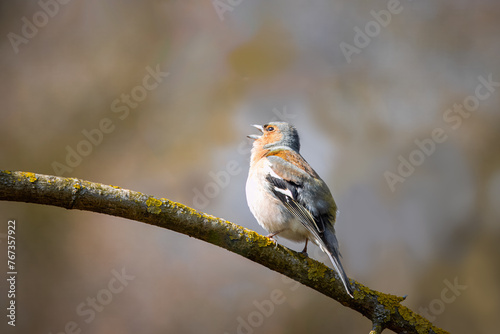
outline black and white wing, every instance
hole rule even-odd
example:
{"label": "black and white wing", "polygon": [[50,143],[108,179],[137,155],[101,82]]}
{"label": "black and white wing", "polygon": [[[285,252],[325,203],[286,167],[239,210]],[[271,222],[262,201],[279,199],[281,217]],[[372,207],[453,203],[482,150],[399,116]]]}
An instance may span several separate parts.
{"label": "black and white wing", "polygon": [[[348,294],[352,296],[352,290],[348,283],[349,282],[342,265],[340,261],[340,254],[338,244],[333,225],[336,215],[336,206],[326,185],[323,181],[307,172],[278,157],[274,156],[269,158],[271,171],[266,177],[270,190],[284,205],[302,224],[314,237],[315,241],[318,245],[329,257],[335,269],[339,275]],[[323,210],[322,211],[309,209],[309,204],[311,201]],[[316,202],[314,196],[329,196],[329,205],[325,205],[325,199],[319,197]],[[314,192],[317,187],[317,194],[310,192]],[[297,153],[293,152],[301,158]]]}

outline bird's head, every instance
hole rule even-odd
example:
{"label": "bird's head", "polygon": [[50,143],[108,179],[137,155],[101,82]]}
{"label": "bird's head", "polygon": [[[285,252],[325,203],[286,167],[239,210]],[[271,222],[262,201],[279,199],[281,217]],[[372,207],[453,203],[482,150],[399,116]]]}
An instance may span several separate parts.
{"label": "bird's head", "polygon": [[247,137],[255,140],[253,147],[261,147],[265,149],[270,149],[276,147],[283,146],[291,149],[299,153],[300,147],[300,142],[299,138],[298,133],[295,127],[285,122],[271,122],[264,125],[252,125],[261,131],[263,133],[260,135],[250,135]]}

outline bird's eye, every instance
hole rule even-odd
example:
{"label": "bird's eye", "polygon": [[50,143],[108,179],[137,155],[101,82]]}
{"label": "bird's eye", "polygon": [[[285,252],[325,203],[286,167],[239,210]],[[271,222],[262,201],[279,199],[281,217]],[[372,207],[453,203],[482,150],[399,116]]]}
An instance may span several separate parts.
{"label": "bird's eye", "polygon": [[270,126],[269,127],[268,126],[266,130],[269,132],[270,132],[274,131],[274,127]]}

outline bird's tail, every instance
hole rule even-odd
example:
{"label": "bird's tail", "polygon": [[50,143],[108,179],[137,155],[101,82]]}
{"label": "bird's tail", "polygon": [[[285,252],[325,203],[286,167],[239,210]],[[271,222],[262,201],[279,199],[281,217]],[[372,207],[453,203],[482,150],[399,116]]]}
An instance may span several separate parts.
{"label": "bird's tail", "polygon": [[341,255],[340,255],[337,238],[336,239],[334,228],[325,228],[325,229],[321,238],[320,248],[328,255],[332,263],[335,270],[338,274],[348,294],[353,298],[353,291],[349,283],[349,279],[346,275],[340,260]]}

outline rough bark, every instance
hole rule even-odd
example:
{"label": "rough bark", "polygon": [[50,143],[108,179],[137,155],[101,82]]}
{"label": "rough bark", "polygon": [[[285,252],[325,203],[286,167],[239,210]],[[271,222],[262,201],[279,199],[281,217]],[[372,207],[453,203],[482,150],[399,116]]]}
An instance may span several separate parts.
{"label": "rough bark", "polygon": [[95,212],[121,217],[169,229],[207,242],[226,249],[291,278],[319,292],[360,313],[373,322],[372,333],[379,333],[386,328],[398,333],[448,333],[401,304],[404,298],[375,291],[351,279],[354,290],[354,298],[350,298],[346,293],[339,279],[335,276],[334,271],[323,264],[282,246],[277,246],[267,238],[243,227],[163,198],[157,198],[133,191],[114,186],[100,184],[73,178],[68,178],[24,172],[0,171],[0,200],[34,203]]}

